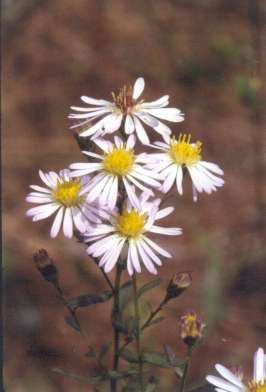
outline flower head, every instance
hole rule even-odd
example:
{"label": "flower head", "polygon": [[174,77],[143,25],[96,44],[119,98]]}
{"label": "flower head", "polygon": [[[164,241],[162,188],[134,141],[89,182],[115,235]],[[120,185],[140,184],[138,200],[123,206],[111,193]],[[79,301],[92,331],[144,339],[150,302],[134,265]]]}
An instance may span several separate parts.
{"label": "flower head", "polygon": [[192,278],[189,272],[180,272],[175,274],[174,274],[167,287],[167,298],[171,299],[177,297],[181,294],[188,288],[189,288],[192,282]]}
{"label": "flower head", "polygon": [[70,170],[64,169],[58,174],[54,172],[45,173],[40,170],[39,175],[46,187],[35,185],[29,186],[35,191],[28,194],[26,201],[33,203],[40,204],[40,206],[29,209],[26,214],[34,221],[42,220],[56,213],[51,229],[50,234],[53,239],[58,235],[60,228],[63,222],[63,231],[65,236],[70,238],[73,234],[73,223],[80,232],[84,232],[87,228],[89,220],[95,222],[100,220],[97,215],[104,212],[99,212],[96,207],[87,203],[84,189],[88,184],[89,180],[88,177],[78,178],[74,179],[70,177]]}
{"label": "flower head", "polygon": [[266,392],[266,356],[263,349],[259,348],[254,354],[254,358],[253,379],[246,379],[242,380],[243,377],[238,374],[236,374],[227,368],[220,364],[216,364],[215,368],[221,377],[209,375],[206,378],[207,381],[215,386],[215,390],[218,392]]}
{"label": "flower head", "polygon": [[209,194],[217,190],[217,188],[224,185],[224,180],[218,176],[223,176],[223,170],[216,164],[210,162],[202,161],[201,152],[202,143],[198,141],[195,143],[191,143],[191,135],[180,134],[177,140],[175,137],[169,138],[167,142],[155,142],[154,147],[162,151],[162,152],[154,154],[149,154],[150,156],[158,159],[160,163],[149,163],[146,167],[155,170],[164,177],[164,182],[162,186],[162,191],[167,193],[176,181],[177,192],[181,195],[183,194],[183,186],[182,186],[184,170],[187,170],[190,175],[192,182],[193,200],[197,202],[197,193],[205,192]]}
{"label": "flower head", "polygon": [[139,207],[139,202],[134,190],[133,185],[140,189],[153,195],[153,192],[148,188],[152,187],[159,188],[162,184],[158,181],[162,178],[161,175],[151,170],[143,168],[143,164],[147,162],[147,158],[148,154],[142,154],[136,155],[134,149],[136,139],[134,135],[130,135],[125,144],[120,137],[115,136],[114,140],[114,144],[109,141],[98,138],[94,140],[95,144],[102,150],[102,154],[97,154],[86,151],[82,152],[93,159],[98,159],[98,162],[75,163],[69,166],[72,170],[71,177],[81,176],[93,173],[97,173],[85,189],[88,194],[87,200],[91,202],[97,198],[101,204],[106,205],[112,210],[115,206],[117,201],[119,188],[119,182],[122,182],[128,197],[134,207]]}
{"label": "flower head", "polygon": [[[93,106],[88,108],[71,106],[71,109],[78,113],[70,113],[69,118],[83,121],[72,127],[88,126],[86,130],[81,133],[81,136],[90,136],[97,137],[102,136],[107,133],[112,133],[119,129],[124,120],[124,129],[126,134],[130,134],[136,132],[138,139],[144,144],[149,144],[149,138],[146,131],[143,126],[143,123],[152,128],[164,137],[171,135],[171,129],[158,119],[166,120],[172,122],[179,122],[184,120],[184,116],[179,109],[173,108],[165,108],[169,103],[169,96],[165,95],[153,102],[146,102],[140,98],[145,86],[144,78],[140,77],[135,82],[133,87],[123,86],[117,94],[112,93],[113,101],[100,100],[84,96],[80,97],[82,101]],[[91,127],[91,122],[95,120],[97,121]]]}
{"label": "flower head", "polygon": [[169,235],[180,235],[182,232],[180,228],[167,228],[155,225],[155,222],[160,219],[169,215],[175,208],[169,207],[159,210],[160,199],[149,201],[150,193],[143,192],[140,197],[139,208],[135,208],[128,199],[124,205],[122,211],[112,211],[107,223],[98,225],[94,228],[90,228],[89,232],[84,234],[87,242],[92,244],[88,246],[87,252],[94,257],[99,259],[99,266],[104,268],[105,272],[111,272],[123,250],[127,253],[127,268],[130,275],[135,272],[141,272],[141,262],[145,265],[146,269],[153,274],[157,273],[156,265],[161,266],[162,262],[157,254],[170,259],[170,254],[147,236],[147,232]]}
{"label": "flower head", "polygon": [[186,311],[180,318],[180,335],[183,341],[189,346],[193,346],[198,340],[202,338],[202,333],[205,326],[201,318],[196,312],[192,310],[193,311]]}

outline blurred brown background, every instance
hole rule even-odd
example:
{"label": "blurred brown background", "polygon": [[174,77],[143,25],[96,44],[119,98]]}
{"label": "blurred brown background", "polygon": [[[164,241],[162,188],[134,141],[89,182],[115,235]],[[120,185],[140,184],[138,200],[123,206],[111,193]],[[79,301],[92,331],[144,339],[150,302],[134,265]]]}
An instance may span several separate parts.
{"label": "blurred brown background", "polygon": [[[84,375],[93,375],[96,370],[93,359],[85,357],[86,346],[81,336],[64,323],[66,312],[50,285],[42,280],[32,261],[32,253],[44,246],[57,262],[62,284],[68,297],[106,289],[102,276],[86,255],[83,247],[74,240],[68,241],[61,235],[55,241],[49,238],[50,220],[34,224],[24,216],[28,206],[24,201],[30,184],[39,184],[37,169],[58,170],[82,158],[70,131],[67,117],[70,105],[79,104],[79,96],[84,95],[109,99],[109,93],[126,83],[132,83],[140,75],[146,80],[145,99],[152,100],[169,93],[171,105],[182,109],[186,115],[185,122],[172,126],[173,132],[186,131],[203,142],[203,159],[216,162],[224,168],[226,185],[214,195],[200,195],[198,204],[192,204],[191,184],[187,181],[185,196],[171,198],[177,209],[167,223],[184,228],[184,235],[176,240],[159,240],[176,255],[171,262],[166,262],[159,272],[163,280],[162,287],[151,292],[150,296],[153,307],[159,302],[169,279],[175,271],[192,271],[193,285],[178,301],[172,301],[163,312],[167,319],[146,333],[145,346],[160,351],[164,343],[170,344],[180,356],[185,352],[177,331],[177,317],[188,307],[200,311],[208,325],[208,335],[196,353],[190,374],[190,383],[202,382],[217,361],[228,365],[241,364],[250,371],[253,352],[260,345],[265,347],[266,318],[265,171],[265,63],[266,46],[265,27],[266,3],[262,1],[232,0],[116,0],[74,0],[20,1],[4,0],[3,5],[4,33],[3,129],[4,153],[3,159],[4,229],[3,263],[5,275],[5,387],[7,392],[23,392],[92,391],[89,386],[51,372],[52,367],[60,367]],[[79,310],[78,315],[85,330],[96,347],[111,340],[109,313],[111,302]],[[173,391],[176,381],[171,371],[162,371],[160,391]],[[141,282],[146,283],[150,278],[149,273],[142,273]]]}

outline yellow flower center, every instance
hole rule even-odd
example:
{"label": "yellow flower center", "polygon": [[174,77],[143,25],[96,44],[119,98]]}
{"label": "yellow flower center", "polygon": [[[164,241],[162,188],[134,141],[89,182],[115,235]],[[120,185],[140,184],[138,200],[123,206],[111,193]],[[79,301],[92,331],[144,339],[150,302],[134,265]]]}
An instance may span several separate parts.
{"label": "yellow flower center", "polygon": [[110,173],[114,175],[120,176],[127,175],[130,171],[133,165],[135,160],[134,151],[133,149],[127,150],[123,147],[118,149],[114,148],[113,151],[112,151],[105,155],[104,162],[103,160],[104,168],[105,170]]}
{"label": "yellow flower center", "polygon": [[142,233],[144,226],[146,222],[146,214],[142,214],[140,213],[135,209],[134,209],[129,212],[126,210],[123,211],[121,215],[118,215],[116,225],[117,231],[124,236],[128,238],[136,238]]}
{"label": "yellow flower center", "polygon": [[250,381],[248,384],[247,392],[266,392],[266,379],[265,377],[262,381],[258,382],[257,382],[254,380]]}
{"label": "yellow flower center", "polygon": [[198,141],[194,144],[190,144],[191,135],[180,134],[178,140],[175,140],[175,138],[171,138],[170,147],[168,152],[173,161],[179,165],[184,165],[189,166],[193,164],[198,162],[201,158],[201,149],[202,143]]}
{"label": "yellow flower center", "polygon": [[113,92],[112,95],[113,99],[116,106],[123,114],[129,113],[134,105],[135,101],[132,96],[133,91],[132,86],[128,87],[127,86],[123,86],[119,91],[117,95]]}
{"label": "yellow flower center", "polygon": [[85,196],[80,196],[79,193],[81,188],[81,184],[80,179],[74,179],[76,180],[69,179],[71,180],[60,182],[58,182],[56,187],[53,192],[53,196],[55,200],[66,207],[71,207],[76,206],[83,202],[85,200]]}

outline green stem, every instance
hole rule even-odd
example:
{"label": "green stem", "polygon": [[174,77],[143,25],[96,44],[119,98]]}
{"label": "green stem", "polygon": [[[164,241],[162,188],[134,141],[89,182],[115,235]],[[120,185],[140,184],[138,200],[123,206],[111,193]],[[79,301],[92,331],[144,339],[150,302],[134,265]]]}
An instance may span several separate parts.
{"label": "green stem", "polygon": [[[148,318],[141,327],[141,332],[147,328],[150,324],[156,315],[161,311],[163,307],[168,301],[168,299],[164,298],[164,299],[158,306],[150,315]],[[132,342],[134,338],[133,337],[129,337],[127,341],[120,347],[120,355],[126,347]]]}
{"label": "green stem", "polygon": [[187,356],[184,370],[183,375],[181,379],[180,390],[180,392],[184,392],[185,384],[188,372],[188,369],[191,361],[192,355],[193,346],[188,346],[187,352]]}
{"label": "green stem", "polygon": [[143,380],[143,367],[141,349],[140,334],[141,330],[140,325],[139,304],[138,304],[137,283],[137,278],[135,273],[134,272],[133,279],[133,283],[134,303],[135,314],[136,326],[136,343],[138,360],[139,372],[138,377],[139,375],[139,381],[140,391],[142,392],[144,391]]}
{"label": "green stem", "polygon": [[162,309],[164,305],[168,302],[166,298],[165,298],[153,312],[151,312],[150,316],[148,318],[144,323],[141,328],[141,331],[145,329],[149,326],[151,322],[154,318]]}
{"label": "green stem", "polygon": [[[122,273],[122,269],[119,263],[119,261],[117,264],[115,280],[114,293],[114,298],[112,316],[113,320],[114,338],[114,345],[113,366],[113,371],[117,371],[119,367],[119,362],[120,350],[119,352],[120,336],[119,331],[117,328],[116,322],[119,320],[119,310],[120,306],[119,295],[120,282]],[[117,388],[117,380],[115,379],[111,379],[110,384],[111,388],[111,392],[116,392]]]}

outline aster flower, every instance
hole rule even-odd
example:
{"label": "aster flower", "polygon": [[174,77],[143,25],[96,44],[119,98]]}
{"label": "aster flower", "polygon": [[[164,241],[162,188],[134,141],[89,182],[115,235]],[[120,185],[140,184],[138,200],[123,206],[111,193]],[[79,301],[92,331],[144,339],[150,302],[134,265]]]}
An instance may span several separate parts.
{"label": "aster flower", "polygon": [[35,185],[29,186],[35,191],[29,193],[26,199],[27,202],[39,204],[41,205],[30,209],[26,213],[27,216],[31,217],[34,222],[47,218],[53,214],[56,213],[50,232],[50,236],[54,238],[58,235],[60,228],[63,222],[63,231],[65,236],[71,238],[73,234],[73,224],[80,232],[84,233],[88,225],[88,220],[95,222],[100,222],[99,214],[105,217],[104,210],[98,211],[96,205],[89,205],[86,201],[86,194],[83,193],[83,190],[87,185],[90,178],[86,177],[73,179],[69,177],[70,172],[67,168],[58,173],[52,171],[45,173],[39,169],[39,175],[46,187]]}
{"label": "aster flower", "polygon": [[134,271],[141,273],[141,261],[148,271],[153,274],[157,274],[156,266],[161,266],[162,262],[158,255],[171,259],[171,254],[162,248],[147,236],[147,233],[155,233],[167,235],[180,235],[183,231],[179,228],[168,228],[155,225],[156,221],[169,215],[175,208],[169,207],[159,210],[160,199],[155,199],[152,203],[148,200],[150,195],[144,192],[140,195],[140,209],[134,208],[128,199],[121,212],[114,211],[110,215],[108,223],[98,225],[85,234],[85,242],[92,243],[87,249],[87,253],[99,259],[99,266],[104,268],[105,272],[110,272],[114,267],[122,253],[127,255],[126,263],[129,275],[133,275]]}
{"label": "aster flower", "polygon": [[218,392],[266,392],[266,356],[263,349],[259,348],[254,355],[254,360],[253,379],[249,380],[243,382],[242,377],[235,374],[231,371],[222,365],[218,364],[215,365],[216,371],[223,377],[220,377],[209,375],[206,378],[207,381],[215,386],[215,390]]}
{"label": "aster flower", "polygon": [[[71,109],[79,113],[70,113],[69,118],[77,120],[81,120],[81,122],[71,127],[88,126],[80,135],[83,136],[90,136],[97,137],[102,136],[107,133],[112,133],[119,129],[124,119],[124,129],[126,134],[130,134],[136,132],[138,139],[144,144],[149,144],[149,138],[146,131],[143,126],[143,123],[152,128],[164,137],[171,134],[171,129],[158,119],[166,120],[172,122],[179,122],[184,120],[184,116],[179,109],[173,108],[165,108],[169,103],[169,96],[166,95],[152,102],[146,102],[140,98],[145,86],[144,78],[140,77],[135,82],[133,87],[122,86],[117,95],[112,93],[113,101],[95,99],[87,96],[82,96],[81,100],[92,107],[85,108],[72,106]],[[91,124],[95,119],[96,121],[91,127]]]}
{"label": "aster flower", "polygon": [[202,318],[193,310],[189,310],[185,312],[184,312],[179,321],[180,332],[180,336],[184,343],[188,345],[189,346],[193,346],[196,342],[202,338],[205,325],[203,322]]}
{"label": "aster flower", "polygon": [[119,185],[119,181],[122,181],[127,194],[131,202],[135,207],[139,207],[139,202],[132,185],[134,185],[141,190],[153,194],[151,190],[144,186],[143,183],[151,187],[159,188],[161,184],[158,180],[162,179],[160,174],[144,168],[143,169],[142,164],[147,163],[147,154],[143,153],[135,156],[134,149],[136,140],[135,135],[130,135],[125,144],[120,137],[115,136],[114,140],[114,144],[109,141],[104,140],[100,138],[94,140],[95,144],[103,151],[102,155],[96,154],[91,152],[83,151],[87,156],[98,159],[98,162],[75,163],[69,166],[73,171],[71,175],[73,177],[94,173],[98,173],[84,189],[88,194],[87,201],[91,202],[98,198],[100,203],[104,205],[108,205],[110,209],[114,208],[117,201]]}
{"label": "aster flower", "polygon": [[180,134],[178,139],[176,141],[175,137],[169,138],[167,142],[155,142],[154,147],[162,151],[161,153],[149,154],[149,156],[160,160],[160,163],[151,163],[146,166],[164,176],[164,182],[162,186],[162,191],[167,193],[176,181],[177,192],[181,195],[183,194],[183,189],[182,185],[184,171],[186,168],[190,175],[192,182],[193,200],[197,202],[197,193],[205,192],[209,194],[217,190],[217,188],[224,185],[224,180],[217,175],[221,176],[224,174],[222,169],[217,164],[209,162],[203,161],[201,157],[201,149],[202,143],[198,141],[195,143],[190,143],[191,135]]}

